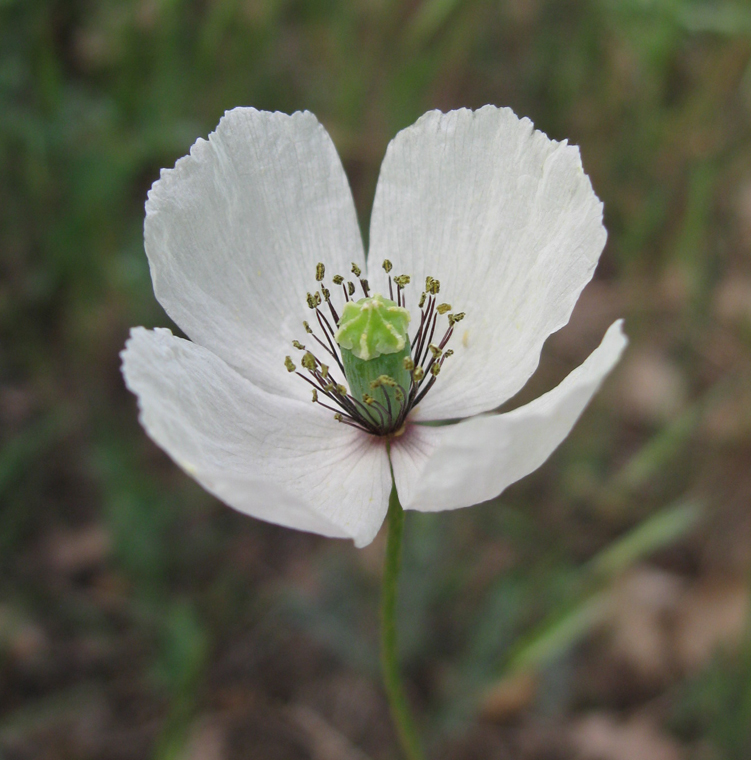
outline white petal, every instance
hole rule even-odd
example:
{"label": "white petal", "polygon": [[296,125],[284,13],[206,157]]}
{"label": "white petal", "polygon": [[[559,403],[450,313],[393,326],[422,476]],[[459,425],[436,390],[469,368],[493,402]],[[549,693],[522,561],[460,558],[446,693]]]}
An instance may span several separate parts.
{"label": "white petal", "polygon": [[[394,273],[412,275],[407,307],[414,307],[427,274],[441,281],[440,299],[466,314],[449,345],[456,353],[446,363],[438,381],[419,409],[421,419],[442,419],[465,416],[495,408],[518,391],[535,370],[546,337],[567,323],[583,286],[590,280],[606,239],[601,206],[582,168],[578,148],[550,140],[526,119],[518,119],[511,110],[487,106],[477,111],[428,112],[413,126],[399,133],[389,146],[378,181],[370,229],[369,278],[375,290],[388,291],[380,265],[384,257],[393,261]],[[439,319],[441,337],[448,323],[445,317]]]}
{"label": "white petal", "polygon": [[138,397],[142,423],[152,439],[166,451],[179,466],[225,503],[247,514],[276,524],[336,537],[352,537],[359,547],[371,542],[385,517],[390,489],[390,471],[385,448],[379,440],[333,420],[331,413],[315,405],[263,392],[211,352],[190,342],[173,336],[169,330],[135,328],[122,355],[126,384]]}
{"label": "white petal", "polygon": [[327,278],[336,272],[347,274],[353,261],[362,266],[364,256],[353,200],[339,157],[326,131],[311,113],[281,114],[240,107],[227,112],[207,141],[200,138],[172,170],[164,170],[150,192],[146,207],[145,240],[156,296],[169,315],[195,342],[213,351],[254,383],[268,391],[307,399],[305,385],[287,374],[282,363],[293,338],[306,339],[301,323],[313,314],[306,305],[306,292],[316,290],[315,269],[318,261],[327,265]]}
{"label": "white petal", "polygon": [[414,425],[392,445],[391,456],[398,493],[404,508],[425,511],[439,511],[469,506],[495,497],[508,486],[540,467],[566,437],[606,376],[617,362],[627,342],[622,330],[622,322],[618,321],[609,328],[601,344],[582,365],[573,371],[554,389],[528,404],[505,414],[481,415],[452,426],[433,427]]}

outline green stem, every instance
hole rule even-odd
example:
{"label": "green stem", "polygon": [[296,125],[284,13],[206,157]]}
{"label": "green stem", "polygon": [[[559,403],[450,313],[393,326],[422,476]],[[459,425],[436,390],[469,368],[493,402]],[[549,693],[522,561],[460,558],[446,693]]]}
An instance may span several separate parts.
{"label": "green stem", "polygon": [[417,733],[405,694],[398,659],[396,617],[396,609],[398,578],[401,565],[401,554],[404,520],[404,512],[400,503],[395,485],[393,485],[389,500],[388,521],[388,534],[382,585],[381,610],[381,667],[391,713],[404,755],[409,760],[424,760]]}

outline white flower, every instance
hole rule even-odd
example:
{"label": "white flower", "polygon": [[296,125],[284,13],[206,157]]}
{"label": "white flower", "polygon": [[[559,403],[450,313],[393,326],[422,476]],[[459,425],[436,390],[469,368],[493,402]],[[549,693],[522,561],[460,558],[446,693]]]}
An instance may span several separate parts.
{"label": "white flower", "polygon": [[[156,443],[205,488],[233,508],[263,520],[332,537],[351,537],[359,547],[372,541],[385,517],[391,484],[388,445],[397,489],[404,508],[425,511],[455,509],[488,500],[541,465],[569,432],[627,344],[619,321],[609,328],[600,346],[554,390],[507,414],[489,413],[520,390],[537,367],[544,340],[568,321],[581,290],[591,278],[606,239],[601,206],[582,168],[578,148],[551,140],[509,110],[487,106],[477,111],[429,112],[391,141],[380,171],[370,228],[370,250],[367,264],[353,202],[341,163],[326,131],[311,113],[279,114],[240,108],[227,112],[208,140],[201,140],[153,185],[146,205],[145,244],[157,299],[191,340],[178,339],[167,329],[134,328],[122,357],[126,384],[138,397],[143,426]],[[398,428],[380,436],[343,422],[311,399],[311,383],[345,383],[333,359],[331,373],[321,381],[321,360],[328,354],[302,326],[307,319],[323,343],[327,342],[316,317],[327,304],[310,311],[323,291],[315,272],[345,276],[332,288],[331,303],[341,312],[353,262],[374,293],[390,292],[383,259],[393,263],[393,274],[412,276],[396,299],[411,312],[410,338],[422,320],[417,305],[425,278],[440,280],[440,297],[466,314],[443,349],[453,351],[432,388]],[[319,352],[309,370],[287,371],[301,361],[291,342],[305,341]],[[438,339],[447,331],[449,315],[432,299]],[[419,422],[470,418],[453,425],[425,426]]]}

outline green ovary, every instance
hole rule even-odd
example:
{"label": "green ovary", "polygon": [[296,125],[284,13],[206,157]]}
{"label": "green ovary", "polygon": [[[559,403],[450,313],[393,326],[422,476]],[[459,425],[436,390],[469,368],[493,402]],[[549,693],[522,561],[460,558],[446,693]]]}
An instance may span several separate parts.
{"label": "green ovary", "polygon": [[404,365],[405,359],[410,356],[410,344],[407,332],[410,316],[408,310],[376,293],[374,296],[347,303],[343,310],[335,337],[341,349],[343,365],[351,395],[359,401],[371,398],[386,408],[391,407],[390,419],[383,420],[384,412],[378,412],[375,404],[364,407],[377,425],[396,421],[410,387],[411,375]]}
{"label": "green ovary", "polygon": [[337,342],[342,348],[350,351],[358,358],[366,361],[377,358],[382,355],[401,352],[408,341],[407,332],[410,316],[408,310],[376,293],[374,296],[346,303],[338,323],[338,329],[335,336]]}

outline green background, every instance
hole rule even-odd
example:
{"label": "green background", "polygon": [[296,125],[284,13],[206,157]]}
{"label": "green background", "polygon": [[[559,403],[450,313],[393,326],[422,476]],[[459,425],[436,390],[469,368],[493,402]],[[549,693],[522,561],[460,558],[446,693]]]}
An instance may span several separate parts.
{"label": "green background", "polygon": [[509,105],[553,138],[575,142],[605,210],[609,239],[594,281],[586,290],[569,327],[548,341],[540,371],[520,400],[552,386],[592,350],[611,321],[623,315],[632,341],[626,357],[564,445],[543,468],[488,505],[441,515],[408,515],[402,596],[402,651],[412,699],[433,758],[745,760],[751,755],[751,634],[745,625],[751,544],[751,11],[746,3],[669,0],[410,0],[202,0],[79,1],[0,0],[0,758],[360,759],[397,757],[378,676],[376,614],[382,538],[365,550],[245,519],[204,494],[146,438],[120,376],[118,356],[131,325],[171,325],[153,297],[142,240],[143,204],[150,184],[233,106],[315,113],[328,129],[343,159],[364,228],[380,163],[389,139],[428,109]]}

